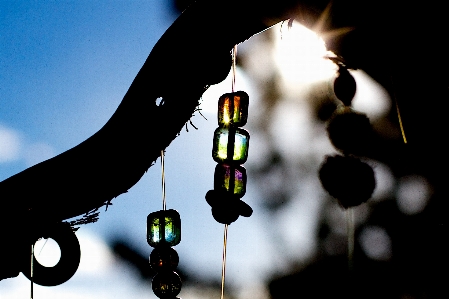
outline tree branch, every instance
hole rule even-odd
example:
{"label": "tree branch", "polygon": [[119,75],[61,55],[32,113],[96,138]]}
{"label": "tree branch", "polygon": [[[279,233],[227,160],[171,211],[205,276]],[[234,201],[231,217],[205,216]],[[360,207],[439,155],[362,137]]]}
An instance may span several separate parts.
{"label": "tree branch", "polygon": [[[160,151],[166,148],[179,133],[193,114],[203,93],[209,85],[221,82],[227,75],[231,66],[230,50],[237,44],[283,19],[294,2],[284,0],[273,3],[262,3],[252,0],[234,1],[199,1],[190,7],[176,20],[155,45],[114,114],[98,132],[77,146],[55,157],[33,166],[0,182],[2,213],[0,220],[0,234],[15,246],[1,248],[1,256],[10,256],[10,260],[0,268],[0,279],[18,275],[17,262],[17,248],[25,246],[30,227],[38,231],[36,224],[55,223],[87,213],[109,202],[136,184],[147,170],[160,155]],[[157,106],[156,99],[163,98],[163,105]]]}
{"label": "tree branch", "polygon": [[[192,6],[179,17],[156,44],[132,83],[118,108],[107,123],[95,134],[77,146],[55,157],[27,169],[1,182],[0,187],[2,202],[8,206],[8,210],[21,213],[30,212],[36,218],[58,221],[79,215],[98,207],[132,187],[159,156],[161,150],[166,148],[192,116],[206,87],[221,81],[228,75],[231,64],[230,51],[234,45],[265,29],[275,22],[263,23],[264,15],[251,13],[246,9],[234,11],[235,3],[230,1],[202,1]],[[163,98],[163,105],[157,107],[156,100],[159,96]],[[214,28],[212,33],[207,31],[210,25]]]}

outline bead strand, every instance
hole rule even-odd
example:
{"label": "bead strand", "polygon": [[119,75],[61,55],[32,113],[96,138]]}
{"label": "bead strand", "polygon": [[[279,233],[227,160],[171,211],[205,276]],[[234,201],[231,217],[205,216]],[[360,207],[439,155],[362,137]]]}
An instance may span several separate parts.
{"label": "bead strand", "polygon": [[173,247],[180,243],[181,239],[181,219],[179,214],[176,210],[170,209],[166,210],[165,185],[164,152],[161,150],[162,184],[162,189],[163,209],[149,214],[147,217],[147,241],[150,246],[154,248],[151,253],[149,259],[150,266],[156,273],[152,281],[152,288],[153,292],[158,298],[165,299],[176,299],[181,290],[182,284],[181,278],[175,270],[179,262],[179,257],[176,251]]}
{"label": "bead strand", "polygon": [[217,163],[214,174],[214,189],[207,192],[206,196],[206,200],[212,208],[212,215],[217,222],[225,224],[229,224],[237,220],[239,216],[249,217],[252,213],[251,207],[239,199],[244,196],[246,192],[246,180],[247,182],[246,170],[242,165],[247,161],[250,136],[248,132],[240,127],[245,125],[247,121],[249,98],[246,92],[242,91],[237,92],[227,93],[220,97],[218,103],[218,128],[214,131],[212,154],[213,159]]}

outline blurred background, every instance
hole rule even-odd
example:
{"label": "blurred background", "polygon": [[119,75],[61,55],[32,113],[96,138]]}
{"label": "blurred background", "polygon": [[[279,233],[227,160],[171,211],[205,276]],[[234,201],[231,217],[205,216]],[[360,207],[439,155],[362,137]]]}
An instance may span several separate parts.
{"label": "blurred background", "polygon": [[[337,103],[331,87],[338,67],[324,57],[327,53],[325,42],[314,33],[295,21],[290,28],[287,23],[279,24],[239,45],[237,59],[236,90],[246,90],[250,97],[249,120],[245,127],[251,134],[248,160],[245,164],[248,174],[247,193],[242,199],[253,207],[254,213],[250,218],[241,217],[229,227],[227,255],[226,297],[238,299],[251,298],[283,298],[292,295],[303,298],[363,294],[363,298],[430,298],[439,287],[431,264],[444,255],[438,254],[439,242],[432,181],[418,168],[408,164],[395,107],[387,91],[362,70],[350,70],[358,85],[352,108],[367,115],[375,131],[378,153],[362,159],[374,168],[377,184],[371,200],[354,209],[355,237],[354,274],[347,274],[347,222],[345,210],[323,190],[318,177],[318,170],[325,157],[337,153],[326,135],[326,124]],[[100,129],[114,112],[155,43],[190,1],[161,0],[133,1],[0,1],[0,181],[67,150],[83,141]],[[180,257],[178,271],[183,278],[182,298],[219,298],[224,225],[215,222],[204,196],[213,186],[214,161],[211,156],[213,132],[217,126],[216,117],[217,102],[220,95],[231,91],[231,76],[203,94],[201,109],[187,126],[168,148],[165,159],[167,207],[178,210],[182,220],[182,242],[175,247]],[[82,252],[80,268],[68,282],[56,287],[34,286],[34,298],[156,298],[151,289],[152,273],[147,259],[152,249],[146,242],[146,215],[161,208],[161,164],[155,164],[128,193],[113,200],[107,211],[101,210],[99,222],[82,226],[77,232]],[[0,298],[28,298],[31,283],[21,274],[17,277],[0,281]],[[58,246],[49,240],[37,244],[38,260],[49,265],[57,262]],[[199,56],[201,60],[201,45],[196,45]],[[2,246],[8,246],[8,240],[2,240]]]}

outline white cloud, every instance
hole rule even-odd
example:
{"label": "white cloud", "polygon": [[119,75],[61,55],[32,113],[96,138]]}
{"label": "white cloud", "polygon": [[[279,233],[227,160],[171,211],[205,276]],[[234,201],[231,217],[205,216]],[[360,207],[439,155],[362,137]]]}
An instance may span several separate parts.
{"label": "white cloud", "polygon": [[22,136],[22,134],[18,131],[0,124],[0,163],[16,162],[22,159],[26,167],[30,167],[36,164],[55,156],[56,152],[52,146],[45,142],[27,143]]}
{"label": "white cloud", "polygon": [[20,159],[21,140],[20,136],[18,132],[14,130],[1,125],[0,126],[0,163],[11,162]]}

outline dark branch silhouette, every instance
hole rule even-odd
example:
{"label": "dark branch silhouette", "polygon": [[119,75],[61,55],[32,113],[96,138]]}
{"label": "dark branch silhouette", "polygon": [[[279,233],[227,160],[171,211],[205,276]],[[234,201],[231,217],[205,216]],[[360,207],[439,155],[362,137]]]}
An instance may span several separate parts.
{"label": "dark branch silhouette", "polygon": [[[200,1],[190,7],[177,19],[156,44],[125,95],[120,105],[110,119],[98,132],[77,146],[57,156],[29,168],[1,182],[0,187],[2,210],[0,225],[3,237],[13,246],[0,249],[1,253],[12,257],[6,265],[1,266],[0,279],[19,275],[18,260],[26,258],[31,238],[30,229],[36,234],[41,234],[42,227],[91,212],[106,204],[132,187],[137,182],[182,129],[187,121],[192,117],[202,95],[209,85],[218,83],[225,79],[231,67],[230,52],[234,45],[240,43],[284,18],[293,1],[283,1],[283,5],[266,3],[262,4],[255,1]],[[163,98],[162,104],[156,105],[157,98]]]}

